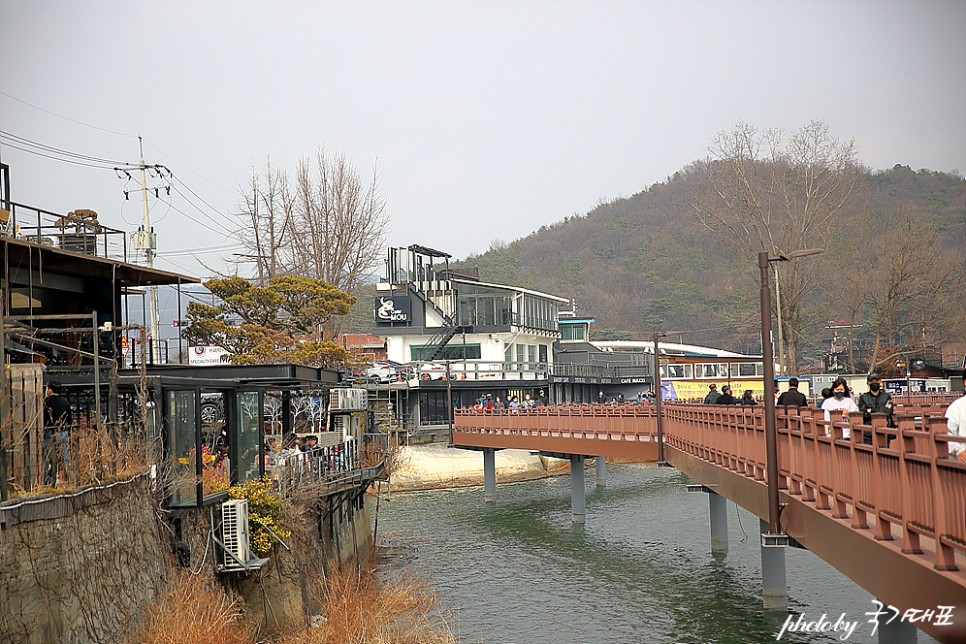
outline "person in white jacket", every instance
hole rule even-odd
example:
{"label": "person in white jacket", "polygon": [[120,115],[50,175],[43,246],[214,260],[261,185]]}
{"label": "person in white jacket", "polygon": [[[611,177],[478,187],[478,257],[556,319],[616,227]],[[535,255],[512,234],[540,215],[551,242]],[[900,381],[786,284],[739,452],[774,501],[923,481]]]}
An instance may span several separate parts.
{"label": "person in white jacket", "polygon": [[[961,437],[966,437],[966,395],[959,398],[949,405],[945,413],[947,420],[947,430],[949,434]],[[948,450],[950,457],[962,462],[966,462],[966,443],[960,442],[948,442]]]}
{"label": "person in white jacket", "polygon": [[[858,412],[859,408],[850,396],[850,390],[846,380],[840,377],[835,380],[831,387],[832,393],[832,397],[825,400],[822,404],[826,423],[830,423],[833,421],[833,411],[837,417],[834,420],[839,420],[839,418],[847,418],[848,414],[852,412]],[[847,426],[843,432],[843,437],[847,439],[850,437],[850,430]],[[831,434],[830,424],[827,433]]]}

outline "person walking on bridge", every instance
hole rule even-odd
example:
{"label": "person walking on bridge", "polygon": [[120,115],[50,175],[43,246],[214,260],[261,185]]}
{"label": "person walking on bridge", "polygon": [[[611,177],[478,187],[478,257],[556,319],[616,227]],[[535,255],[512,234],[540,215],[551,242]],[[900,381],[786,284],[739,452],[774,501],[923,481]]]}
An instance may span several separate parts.
{"label": "person walking on bridge", "polygon": [[[966,396],[962,396],[949,405],[945,413],[947,420],[947,430],[949,434],[961,437],[966,437]],[[955,442],[949,441],[948,446],[949,457],[962,462],[966,462],[966,442]]]}
{"label": "person walking on bridge", "polygon": [[[859,411],[863,411],[863,424],[870,424],[872,413],[885,413],[887,417],[887,427],[895,427],[893,416],[893,402],[890,394],[881,389],[881,383],[878,374],[870,373],[867,377],[869,391],[860,396],[858,404]],[[873,440],[872,432],[863,430],[863,443],[872,445]]]}
{"label": "person walking on bridge", "polygon": [[732,390],[730,386],[726,384],[721,389],[721,395],[717,399],[715,404],[722,405],[735,405],[739,403],[739,399],[738,399],[732,395]]}
{"label": "person walking on bridge", "polygon": [[807,405],[807,400],[805,395],[801,393],[798,389],[799,382],[797,378],[791,377],[788,382],[789,387],[787,391],[781,393],[777,402],[777,406],[792,407],[801,407]]}
{"label": "person walking on bridge", "polygon": [[706,395],[704,399],[704,404],[716,404],[721,394],[717,391],[717,387],[715,383],[709,384],[709,391]]}
{"label": "person walking on bridge", "polygon": [[[822,404],[822,409],[824,410],[825,422],[828,423],[827,435],[831,435],[832,412],[836,412],[836,415],[841,414],[840,418],[847,421],[849,413],[859,411],[858,407],[850,396],[850,391],[847,382],[844,377],[839,377],[833,383],[831,389],[832,397],[825,400]],[[849,439],[850,435],[850,429],[847,425],[843,431],[843,438]]]}

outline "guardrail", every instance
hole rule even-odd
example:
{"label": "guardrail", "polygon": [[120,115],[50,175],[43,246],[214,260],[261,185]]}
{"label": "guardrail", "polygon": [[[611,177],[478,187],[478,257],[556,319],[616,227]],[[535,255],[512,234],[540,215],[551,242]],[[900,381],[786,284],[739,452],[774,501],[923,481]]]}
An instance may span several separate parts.
{"label": "guardrail", "polygon": [[127,262],[127,233],[101,225],[95,219],[86,219],[79,216],[64,215],[18,203],[10,203],[10,213],[0,225],[0,237],[9,237],[60,249]]}
{"label": "guardrail", "polygon": [[[942,571],[955,568],[955,551],[966,552],[966,464],[948,458],[947,442],[963,439],[947,434],[943,403],[914,406],[908,404],[895,412],[896,428],[888,428],[885,414],[873,414],[871,425],[862,424],[861,412],[826,422],[823,411],[806,407],[777,410],[779,465],[779,488],[841,518],[850,518],[853,529],[869,529],[869,516],[875,517],[875,539],[891,539],[894,530],[901,530],[905,551],[920,552],[923,537],[936,543],[934,566]],[[460,409],[455,411],[453,441],[457,445],[496,447],[517,447],[524,436],[530,449],[539,449],[539,440],[549,444],[561,437],[601,441],[653,440],[656,432],[655,407],[639,405],[582,405],[543,406],[524,411]],[[701,405],[668,403],[663,406],[665,445],[763,483],[766,479],[764,407]],[[863,434],[870,435],[872,444],[863,444]]]}
{"label": "guardrail", "polygon": [[[819,510],[830,510],[836,518],[849,518],[854,529],[869,529],[868,517],[875,517],[875,539],[891,539],[893,529],[901,529],[905,552],[920,553],[922,537],[932,540],[936,547],[934,566],[940,570],[955,570],[955,551],[966,552],[966,464],[948,458],[947,443],[958,438],[946,434],[946,422],[939,407],[926,406],[896,415],[897,428],[887,428],[885,414],[874,414],[871,425],[861,424],[862,413],[852,413],[848,418],[825,423],[823,411],[807,408],[778,409],[779,488],[806,501],[814,502]],[[763,408],[666,405],[664,426],[667,445],[758,481],[765,481],[765,441]],[[871,433],[873,444],[863,444],[863,432]]]}

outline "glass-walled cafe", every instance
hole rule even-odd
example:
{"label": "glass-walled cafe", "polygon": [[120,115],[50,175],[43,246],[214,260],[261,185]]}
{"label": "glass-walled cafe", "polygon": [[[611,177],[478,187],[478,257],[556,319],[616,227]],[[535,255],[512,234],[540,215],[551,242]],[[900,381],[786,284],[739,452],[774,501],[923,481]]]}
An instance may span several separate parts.
{"label": "glass-walled cafe", "polygon": [[316,436],[322,449],[336,444],[346,438],[329,425],[327,415],[329,391],[336,383],[336,373],[313,368],[288,365],[265,366],[181,367],[161,367],[150,372],[151,410],[158,423],[162,449],[161,462],[166,480],[170,482],[169,506],[173,508],[199,507],[222,500],[227,487],[265,476],[272,455],[290,434]]}

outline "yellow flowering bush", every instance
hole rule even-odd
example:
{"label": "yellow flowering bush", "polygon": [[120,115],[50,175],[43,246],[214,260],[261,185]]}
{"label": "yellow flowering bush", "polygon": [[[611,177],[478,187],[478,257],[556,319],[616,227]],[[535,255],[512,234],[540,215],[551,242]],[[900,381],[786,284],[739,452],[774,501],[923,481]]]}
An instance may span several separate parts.
{"label": "yellow flowering bush", "polygon": [[285,539],[291,536],[291,531],[284,527],[280,522],[282,511],[281,501],[271,490],[270,482],[266,479],[254,479],[241,486],[233,486],[229,488],[229,497],[233,499],[248,499],[249,529],[252,550],[256,553],[262,555],[266,554],[270,551],[275,540],[271,533],[273,532],[279,539]]}

